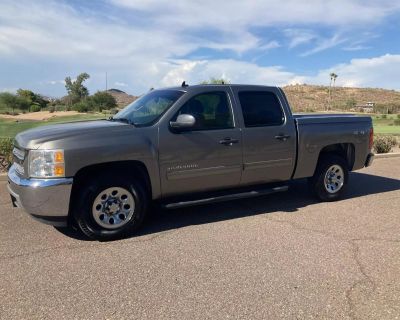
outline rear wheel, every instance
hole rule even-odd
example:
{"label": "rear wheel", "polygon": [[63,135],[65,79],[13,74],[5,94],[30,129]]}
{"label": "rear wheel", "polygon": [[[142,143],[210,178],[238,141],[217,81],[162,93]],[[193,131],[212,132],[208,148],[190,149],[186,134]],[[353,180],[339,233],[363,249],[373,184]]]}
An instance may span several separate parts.
{"label": "rear wheel", "polygon": [[110,175],[100,178],[94,179],[80,189],[78,201],[74,215],[77,224],[80,230],[87,236],[94,239],[103,240],[108,240],[125,236],[133,232],[139,228],[143,221],[145,216],[148,202],[146,192],[139,181],[127,181],[127,179]]}
{"label": "rear wheel", "polygon": [[341,157],[333,154],[329,154],[321,157],[317,166],[314,176],[309,179],[310,186],[315,195],[322,201],[334,201],[339,199],[345,191],[348,181],[349,173],[346,161]]}

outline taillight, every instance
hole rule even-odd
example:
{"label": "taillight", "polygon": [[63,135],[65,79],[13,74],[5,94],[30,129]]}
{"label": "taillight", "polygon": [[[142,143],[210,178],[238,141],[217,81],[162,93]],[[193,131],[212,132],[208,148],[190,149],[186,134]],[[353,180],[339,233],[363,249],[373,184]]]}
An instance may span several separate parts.
{"label": "taillight", "polygon": [[371,150],[373,147],[374,131],[372,126],[369,133],[369,149]]}

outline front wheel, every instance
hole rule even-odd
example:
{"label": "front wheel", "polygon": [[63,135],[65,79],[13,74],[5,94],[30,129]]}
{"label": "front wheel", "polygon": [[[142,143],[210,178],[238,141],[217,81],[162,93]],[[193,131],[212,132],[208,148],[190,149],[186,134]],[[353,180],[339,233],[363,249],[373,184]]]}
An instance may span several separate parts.
{"label": "front wheel", "polygon": [[81,188],[79,194],[78,203],[74,214],[76,222],[80,230],[88,237],[99,240],[108,240],[124,236],[138,229],[142,223],[144,219],[147,207],[147,199],[146,194],[140,182],[136,181],[126,181],[126,179],[112,176],[105,177],[94,179]]}
{"label": "front wheel", "polygon": [[310,186],[315,195],[322,201],[334,201],[339,199],[345,191],[348,181],[349,173],[346,161],[342,157],[331,154],[329,155],[325,155],[321,157],[316,169],[314,176],[309,179]]}

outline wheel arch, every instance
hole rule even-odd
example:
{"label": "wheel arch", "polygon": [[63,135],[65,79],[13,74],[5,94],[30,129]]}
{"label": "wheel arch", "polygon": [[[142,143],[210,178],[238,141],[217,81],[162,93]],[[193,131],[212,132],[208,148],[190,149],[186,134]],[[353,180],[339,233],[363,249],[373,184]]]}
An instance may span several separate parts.
{"label": "wheel arch", "polygon": [[350,143],[339,143],[335,144],[327,145],[320,150],[317,162],[317,166],[320,161],[321,157],[324,157],[330,154],[334,154],[344,158],[348,166],[348,170],[351,171],[353,168],[355,160],[355,148],[354,144]]}
{"label": "wheel arch", "polygon": [[73,207],[74,201],[79,194],[79,190],[86,184],[89,179],[95,178],[98,174],[106,172],[108,174],[120,174],[129,177],[132,179],[138,178],[144,185],[144,189],[148,193],[150,200],[152,196],[152,186],[148,170],[144,163],[140,161],[133,160],[131,161],[120,161],[101,163],[87,166],[82,168],[75,174],[73,183],[72,188],[70,200],[70,215],[71,217],[71,212],[74,208]]}

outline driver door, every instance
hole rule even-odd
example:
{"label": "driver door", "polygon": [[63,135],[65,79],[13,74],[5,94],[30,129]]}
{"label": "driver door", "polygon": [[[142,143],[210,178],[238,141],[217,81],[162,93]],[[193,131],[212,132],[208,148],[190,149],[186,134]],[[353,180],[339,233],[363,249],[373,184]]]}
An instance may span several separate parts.
{"label": "driver door", "polygon": [[192,95],[179,109],[169,121],[175,121],[179,114],[191,114],[196,121],[193,127],[188,130],[177,132],[169,127],[160,128],[159,147],[161,185],[163,196],[168,196],[191,192],[201,192],[238,186],[240,182],[242,169],[242,140],[241,131],[235,123],[230,94],[224,87]]}

